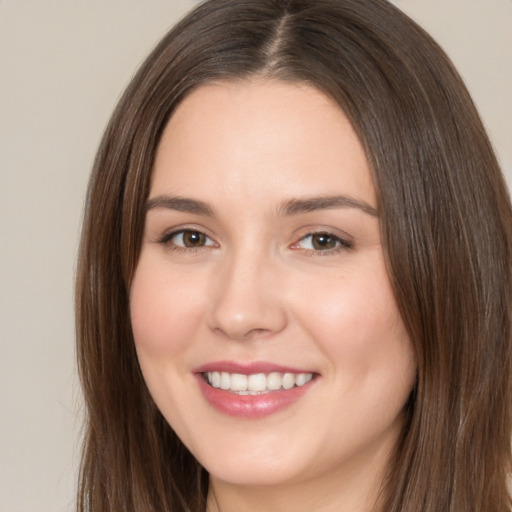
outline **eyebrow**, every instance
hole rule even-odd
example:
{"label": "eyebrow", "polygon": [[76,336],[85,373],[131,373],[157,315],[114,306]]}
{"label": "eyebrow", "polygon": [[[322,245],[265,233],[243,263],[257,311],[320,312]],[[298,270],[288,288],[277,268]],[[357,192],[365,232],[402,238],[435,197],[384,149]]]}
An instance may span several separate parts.
{"label": "eyebrow", "polygon": [[358,209],[369,215],[376,217],[378,216],[377,209],[373,207],[364,201],[343,195],[336,195],[338,196],[315,197],[303,199],[291,199],[283,203],[279,209],[279,214],[287,216],[296,215],[325,209],[354,208]]}
{"label": "eyebrow", "polygon": [[163,195],[147,200],[145,207],[146,212],[152,209],[159,208],[163,208],[210,217],[214,217],[214,210],[206,203],[201,201],[188,198],[167,196]]}
{"label": "eyebrow", "polygon": [[[314,197],[303,199],[290,199],[282,203],[278,209],[278,214],[284,216],[290,216],[302,214],[320,210],[346,208],[356,208],[369,215],[374,217],[378,216],[377,209],[365,202],[348,196],[340,195],[335,196]],[[210,217],[214,217],[214,211],[212,207],[203,201],[176,196],[171,196],[161,195],[147,201],[145,207],[146,212],[152,209],[163,208]]]}

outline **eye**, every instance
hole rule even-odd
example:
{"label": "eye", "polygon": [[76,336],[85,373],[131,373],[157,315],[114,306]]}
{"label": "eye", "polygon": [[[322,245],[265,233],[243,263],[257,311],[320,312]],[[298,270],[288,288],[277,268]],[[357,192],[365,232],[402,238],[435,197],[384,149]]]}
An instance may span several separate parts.
{"label": "eye", "polygon": [[340,250],[353,248],[353,244],[349,241],[341,238],[340,237],[328,232],[314,232],[316,233],[311,233],[303,237],[291,247],[297,250],[297,248],[311,251],[328,253]]}
{"label": "eye", "polygon": [[170,244],[176,248],[189,249],[200,248],[210,246],[216,246],[215,242],[202,232],[196,230],[186,229],[182,229],[182,230],[171,233],[163,238],[162,243]]}

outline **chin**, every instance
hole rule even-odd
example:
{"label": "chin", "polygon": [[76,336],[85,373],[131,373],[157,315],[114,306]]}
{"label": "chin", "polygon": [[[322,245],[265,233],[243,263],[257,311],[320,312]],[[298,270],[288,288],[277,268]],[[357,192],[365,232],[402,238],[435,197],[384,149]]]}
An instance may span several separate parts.
{"label": "chin", "polygon": [[227,483],[231,485],[250,487],[275,486],[289,482],[295,481],[299,475],[290,467],[284,467],[275,463],[271,463],[265,464],[260,461],[256,464],[239,464],[235,462],[232,464],[214,464],[206,468],[211,478]]}
{"label": "chin", "polygon": [[301,455],[288,450],[284,454],[282,449],[275,449],[270,441],[264,448],[247,446],[245,448],[233,443],[230,450],[222,450],[200,456],[199,461],[212,477],[219,480],[233,485],[250,486],[261,486],[278,485],[282,483],[299,480],[307,475],[307,465]]}

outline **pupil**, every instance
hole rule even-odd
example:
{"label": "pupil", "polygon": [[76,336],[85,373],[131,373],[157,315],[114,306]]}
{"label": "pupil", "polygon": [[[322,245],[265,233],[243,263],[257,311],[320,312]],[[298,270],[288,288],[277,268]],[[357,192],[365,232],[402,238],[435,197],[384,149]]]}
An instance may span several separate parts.
{"label": "pupil", "polygon": [[318,234],[313,236],[313,244],[314,248],[319,250],[326,249],[330,249],[334,248],[336,243],[334,238],[326,234]]}
{"label": "pupil", "polygon": [[204,241],[205,237],[203,233],[193,231],[189,231],[184,234],[184,242],[185,246],[189,247],[200,246],[204,245]]}

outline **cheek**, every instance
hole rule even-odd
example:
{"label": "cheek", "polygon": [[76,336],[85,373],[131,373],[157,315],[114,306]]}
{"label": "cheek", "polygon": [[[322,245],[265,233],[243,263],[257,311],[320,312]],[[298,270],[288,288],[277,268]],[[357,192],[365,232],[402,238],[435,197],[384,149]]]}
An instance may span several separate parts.
{"label": "cheek", "polygon": [[190,342],[194,337],[199,324],[198,320],[203,302],[198,299],[203,292],[196,286],[188,286],[183,273],[172,272],[163,259],[143,252],[139,261],[132,285],[130,296],[130,310],[132,327],[139,364],[150,394],[169,424],[179,426],[182,418],[176,415],[177,411],[183,410],[183,403],[187,403],[190,386],[187,358]]}
{"label": "cheek", "polygon": [[345,442],[357,444],[361,436],[371,440],[396,422],[413,387],[416,374],[416,363],[413,348],[397,307],[386,272],[351,273],[348,278],[340,278],[330,289],[330,293],[317,293],[303,310],[309,321],[306,327],[329,363],[329,370],[325,372],[327,382],[336,390],[334,401],[325,401],[319,405],[331,411],[330,436],[337,438],[339,430],[345,432]]}
{"label": "cheek", "polygon": [[409,369],[415,366],[412,347],[406,330],[398,310],[383,263],[376,268],[353,269],[330,283],[322,289],[309,285],[309,290],[316,290],[301,305],[301,316],[304,327],[316,341],[318,346],[334,365],[350,368],[352,375],[359,371],[360,375],[366,373],[374,378],[392,374],[399,367]]}
{"label": "cheek", "polygon": [[186,276],[180,275],[173,275],[161,262],[155,261],[142,254],[133,280],[130,298],[130,309],[132,325],[136,346],[139,353],[143,350],[149,355],[159,356],[178,353],[187,344],[198,325],[198,321],[203,307],[202,297],[204,293],[195,281],[193,285],[188,286]]}

